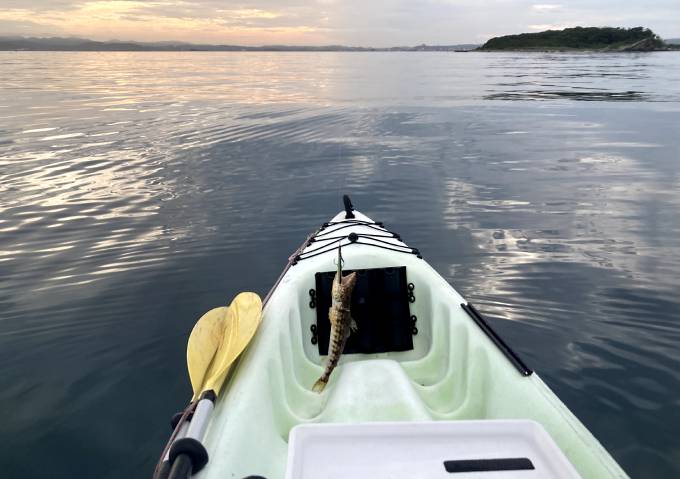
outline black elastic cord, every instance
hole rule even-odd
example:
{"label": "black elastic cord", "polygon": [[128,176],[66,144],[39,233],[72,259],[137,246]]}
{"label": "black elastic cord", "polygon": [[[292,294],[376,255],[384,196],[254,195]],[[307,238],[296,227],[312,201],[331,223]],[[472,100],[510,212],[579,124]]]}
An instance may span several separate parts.
{"label": "black elastic cord", "polygon": [[[386,229],[382,222],[376,222],[353,219],[347,219],[339,221],[324,223],[315,234],[309,236],[304,246],[309,247],[315,243],[321,244],[318,248],[305,252],[305,247],[299,248],[290,259],[289,265],[294,265],[303,260],[312,258],[332,251],[341,246],[348,246],[354,244],[359,244],[383,249],[400,253],[413,254],[422,259],[422,255],[418,249],[403,245],[395,244],[385,239],[395,239],[401,242],[401,236]],[[350,235],[330,236],[338,231],[353,226],[364,226],[380,233],[351,233]],[[338,226],[328,231],[323,231],[331,226]],[[344,239],[349,240],[347,244],[341,244]]]}
{"label": "black elastic cord", "polygon": [[[356,235],[367,238],[387,238],[398,239],[398,235],[393,233],[382,235],[366,233],[361,233]],[[331,240],[343,239],[347,238],[347,235],[341,235],[343,236],[338,236],[318,238],[312,237],[308,243],[312,244],[316,242],[319,242]]]}
{"label": "black elastic cord", "polygon": [[306,258],[311,257],[312,253],[318,253],[313,256],[338,249],[336,245],[339,245],[343,239],[346,239],[346,237],[342,237],[337,239],[336,239],[331,242],[324,245],[312,251],[299,253],[295,258],[295,262]]}
{"label": "black elastic cord", "polygon": [[316,234],[315,237],[321,237],[338,231],[352,226],[365,226],[374,230],[383,232],[388,231],[382,227],[382,224],[370,222],[365,222],[357,220],[353,221],[346,220],[346,221],[331,223],[326,223],[321,230],[322,231],[326,229],[326,227],[340,225],[339,227],[332,230]]}
{"label": "black elastic cord", "polygon": [[[406,246],[397,245],[372,238],[366,238],[372,241],[383,243],[379,244],[368,242],[355,241],[342,245],[345,247],[356,244],[371,246],[378,248],[405,254],[413,254],[422,259],[422,256],[417,248],[413,248]],[[296,263],[303,260],[312,258],[337,249],[336,243],[339,244],[345,237],[343,237],[319,248],[315,250],[299,254],[294,261]],[[359,239],[363,236],[358,235]],[[388,245],[391,246],[385,246],[383,244]]]}

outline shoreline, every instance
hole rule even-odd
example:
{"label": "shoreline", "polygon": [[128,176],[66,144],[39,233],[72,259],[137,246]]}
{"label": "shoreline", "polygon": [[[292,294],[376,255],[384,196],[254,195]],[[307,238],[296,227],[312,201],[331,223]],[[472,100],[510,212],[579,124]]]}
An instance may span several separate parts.
{"label": "shoreline", "polygon": [[492,49],[477,49],[472,51],[481,53],[488,52],[512,52],[535,53],[610,53],[614,54],[623,53],[627,54],[636,53],[667,52],[676,52],[680,51],[680,44],[675,48],[651,49],[647,50],[633,50],[601,49],[586,49],[564,48],[542,48]]}
{"label": "shoreline", "polygon": [[13,52],[17,53],[30,52],[53,53],[410,53],[414,54],[425,53],[550,53],[592,53],[615,54],[631,54],[665,52],[680,52],[680,45],[676,48],[672,48],[648,50],[622,50],[600,49],[571,49],[567,48],[545,49],[502,49],[438,50],[380,49],[349,50],[337,49],[314,50],[308,49],[292,49],[288,50],[276,49],[247,49],[243,50],[229,49],[220,50],[176,49],[153,50],[141,49],[137,50],[129,49],[103,49],[99,50],[87,49],[8,49],[0,48],[0,52]]}

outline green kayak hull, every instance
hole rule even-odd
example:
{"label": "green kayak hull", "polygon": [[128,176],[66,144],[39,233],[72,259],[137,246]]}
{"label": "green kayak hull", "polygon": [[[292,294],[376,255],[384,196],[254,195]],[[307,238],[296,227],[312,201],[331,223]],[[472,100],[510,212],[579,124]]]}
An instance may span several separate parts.
{"label": "green kayak hull", "polygon": [[[625,478],[626,474],[588,430],[537,375],[528,368],[487,325],[475,309],[424,260],[398,237],[384,238],[387,230],[356,210],[353,219],[347,219],[344,210],[330,221],[316,237],[329,240],[306,242],[297,252],[266,300],[260,329],[232,371],[218,400],[204,440],[210,459],[206,467],[195,476],[200,479],[239,478],[256,475],[271,479],[282,479],[286,472],[289,433],[295,425],[317,423],[409,422],[502,419],[530,419],[542,425],[583,478]],[[343,268],[347,270],[406,266],[407,280],[415,286],[415,301],[409,305],[411,313],[418,317],[418,334],[413,336],[413,350],[395,352],[343,355],[326,388],[320,395],[310,389],[323,371],[324,358],[310,339],[318,315],[310,305],[310,291],[315,288],[315,273],[336,270],[337,249],[328,245],[342,243]]]}

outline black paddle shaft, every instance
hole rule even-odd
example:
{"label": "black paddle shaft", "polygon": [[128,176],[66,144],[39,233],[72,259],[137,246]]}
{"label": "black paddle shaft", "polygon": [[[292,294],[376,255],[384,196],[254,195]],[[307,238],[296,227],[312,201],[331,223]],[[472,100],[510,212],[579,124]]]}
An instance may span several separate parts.
{"label": "black paddle shaft", "polygon": [[197,440],[193,438],[185,437],[175,441],[172,445],[169,452],[169,461],[172,465],[168,479],[188,479],[192,473],[200,471],[208,462],[208,454],[204,446]]}
{"label": "black paddle shaft", "polygon": [[191,458],[188,454],[181,454],[174,460],[172,468],[169,475],[169,479],[186,479],[190,478],[193,471],[193,466]]}

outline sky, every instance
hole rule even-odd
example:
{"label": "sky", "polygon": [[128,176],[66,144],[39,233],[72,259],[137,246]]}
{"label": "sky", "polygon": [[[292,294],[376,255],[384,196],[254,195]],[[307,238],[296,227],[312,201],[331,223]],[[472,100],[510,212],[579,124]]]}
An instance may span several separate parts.
{"label": "sky", "polygon": [[664,38],[680,37],[680,0],[580,0],[559,2],[512,0],[179,0],[0,0],[0,35],[47,36],[73,36],[102,40],[171,41],[251,45],[285,44],[296,45],[336,44],[377,47],[426,44],[482,43],[493,36],[578,26],[647,26]]}

